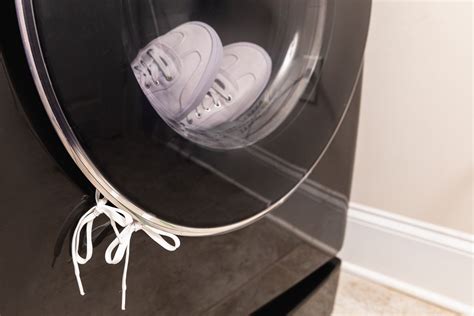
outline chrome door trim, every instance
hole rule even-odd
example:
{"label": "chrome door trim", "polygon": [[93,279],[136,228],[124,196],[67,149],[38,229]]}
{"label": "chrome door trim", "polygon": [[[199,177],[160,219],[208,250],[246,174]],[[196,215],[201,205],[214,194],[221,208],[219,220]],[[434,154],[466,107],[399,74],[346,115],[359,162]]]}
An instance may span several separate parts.
{"label": "chrome door trim", "polygon": [[[66,118],[53,89],[42,52],[36,25],[32,0],[15,0],[18,21],[28,63],[37,89],[44,107],[61,141],[73,160],[90,182],[112,203],[116,206],[130,211],[135,219],[142,221],[149,225],[180,236],[206,236],[222,234],[245,227],[260,219],[269,212],[284,203],[297,188],[303,183],[319,162],[334,138],[348,110],[347,104],[339,122],[329,141],[318,158],[302,179],[297,184],[294,188],[268,208],[253,216],[237,223],[218,227],[198,228],[176,225],[161,219],[149,213],[137,206],[117,190],[101,173],[95,166],[78,140]],[[352,98],[356,89],[356,85],[353,86],[348,103]],[[357,78],[360,78],[362,67],[361,61]]]}

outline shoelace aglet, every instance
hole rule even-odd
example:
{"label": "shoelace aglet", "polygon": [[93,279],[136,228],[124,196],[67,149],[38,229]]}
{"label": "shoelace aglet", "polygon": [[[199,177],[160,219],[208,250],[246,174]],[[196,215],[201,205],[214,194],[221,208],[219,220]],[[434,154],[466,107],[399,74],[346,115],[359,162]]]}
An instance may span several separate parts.
{"label": "shoelace aglet", "polygon": [[83,297],[85,294],[85,293],[81,279],[79,270],[76,267],[75,269],[75,274],[79,290],[80,293]]}
{"label": "shoelace aglet", "polygon": [[[127,286],[126,281],[128,270],[130,251],[130,245],[129,243],[126,247],[125,259],[123,272],[122,279],[122,310],[125,310],[126,302],[126,296]],[[131,234],[133,234],[133,232],[137,231],[137,226],[135,226]]]}
{"label": "shoelace aglet", "polygon": [[126,310],[126,288],[125,288],[123,289],[122,290],[122,301],[121,308],[122,310]]}

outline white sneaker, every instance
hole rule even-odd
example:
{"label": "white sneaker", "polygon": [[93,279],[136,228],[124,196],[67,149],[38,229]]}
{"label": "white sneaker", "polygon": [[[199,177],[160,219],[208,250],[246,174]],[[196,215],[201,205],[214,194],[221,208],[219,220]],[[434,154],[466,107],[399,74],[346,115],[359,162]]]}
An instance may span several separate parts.
{"label": "white sneaker", "polygon": [[223,53],[222,43],[219,37],[212,27],[202,22],[188,22],[178,27],[150,42],[147,46],[140,50],[136,58],[131,64],[132,69],[141,88],[154,108],[164,119],[182,121],[191,111],[197,107],[211,87],[221,64]]}
{"label": "white sneaker", "polygon": [[226,122],[234,120],[252,106],[267,85],[271,74],[272,64],[271,58],[264,49],[257,45],[250,43],[242,42],[229,45],[224,48],[224,57],[221,66],[214,83],[200,104],[181,122],[186,128],[200,130],[209,129]]}

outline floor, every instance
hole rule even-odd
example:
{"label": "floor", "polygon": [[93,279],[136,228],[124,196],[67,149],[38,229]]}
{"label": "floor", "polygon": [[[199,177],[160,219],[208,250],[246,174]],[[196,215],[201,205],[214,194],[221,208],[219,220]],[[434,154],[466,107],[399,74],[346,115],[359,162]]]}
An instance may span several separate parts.
{"label": "floor", "polygon": [[449,316],[458,314],[439,307],[380,285],[347,273],[342,271],[340,279],[333,316],[348,315],[395,315],[400,316],[404,315],[433,316]]}

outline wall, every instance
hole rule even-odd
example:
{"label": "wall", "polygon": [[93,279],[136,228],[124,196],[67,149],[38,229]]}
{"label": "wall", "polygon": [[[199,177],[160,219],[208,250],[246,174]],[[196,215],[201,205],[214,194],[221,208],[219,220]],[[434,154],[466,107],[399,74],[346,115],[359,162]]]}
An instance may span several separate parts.
{"label": "wall", "polygon": [[360,124],[352,197],[353,201],[430,223],[474,234],[472,213],[473,203],[473,171],[472,160],[473,134],[472,72],[473,10],[471,1],[402,1],[374,0],[370,33],[366,52]]}

